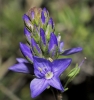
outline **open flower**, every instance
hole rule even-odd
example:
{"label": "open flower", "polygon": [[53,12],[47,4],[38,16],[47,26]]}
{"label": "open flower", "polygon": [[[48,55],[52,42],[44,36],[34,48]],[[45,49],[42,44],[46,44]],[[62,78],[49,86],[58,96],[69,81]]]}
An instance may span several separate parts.
{"label": "open flower", "polygon": [[[52,61],[53,60],[47,60],[42,58],[34,57],[33,58],[33,66],[25,60],[20,58],[21,59],[17,59],[19,63],[20,64],[15,64],[15,65],[10,67],[9,70],[15,71],[16,72],[29,73],[33,74],[34,71],[34,73],[36,77],[36,78],[33,79],[30,84],[31,95],[32,97],[33,98],[37,96],[43,92],[48,86],[51,86],[63,92],[64,90],[64,89],[60,81],[59,77],[62,72],[66,70],[66,68],[70,65],[71,61],[71,59],[70,58],[66,59],[60,59]],[[34,66],[34,70],[33,68]]]}
{"label": "open flower", "polygon": [[33,98],[37,96],[41,93],[49,86],[51,86],[63,92],[64,90],[64,89],[61,84],[60,81],[59,77],[62,72],[70,65],[71,61],[71,59],[60,59],[52,61],[51,61],[41,58],[34,57],[33,60],[34,58],[33,62],[34,60],[33,66],[34,64],[34,73],[36,76],[36,78],[31,81],[30,85],[31,95]]}

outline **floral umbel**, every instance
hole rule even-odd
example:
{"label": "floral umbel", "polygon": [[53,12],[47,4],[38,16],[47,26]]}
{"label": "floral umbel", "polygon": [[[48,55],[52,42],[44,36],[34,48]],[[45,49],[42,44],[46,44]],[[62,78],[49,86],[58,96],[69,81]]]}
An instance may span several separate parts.
{"label": "floral umbel", "polygon": [[23,15],[24,27],[24,33],[26,37],[27,40],[27,44],[21,43],[20,44],[20,49],[25,58],[26,59],[21,58],[17,58],[18,64],[16,64],[10,67],[9,70],[11,70],[15,72],[19,72],[33,75],[35,77],[31,82],[30,84],[31,96],[33,98],[39,95],[47,88],[51,86],[62,92],[64,92],[66,89],[67,84],[79,73],[80,67],[81,66],[77,65],[69,72],[68,76],[68,80],[65,85],[65,87],[63,86],[62,85],[59,78],[62,73],[68,68],[72,61],[72,59],[70,58],[64,58],[65,56],[77,53],[81,51],[82,51],[82,49],[81,47],[77,47],[64,50],[63,47],[64,47],[64,43],[61,39],[60,33],[56,35],[55,30],[55,26],[54,22],[52,18],[50,18],[49,13],[46,8],[42,8],[44,9],[33,7],[35,8],[31,8],[27,13]]}

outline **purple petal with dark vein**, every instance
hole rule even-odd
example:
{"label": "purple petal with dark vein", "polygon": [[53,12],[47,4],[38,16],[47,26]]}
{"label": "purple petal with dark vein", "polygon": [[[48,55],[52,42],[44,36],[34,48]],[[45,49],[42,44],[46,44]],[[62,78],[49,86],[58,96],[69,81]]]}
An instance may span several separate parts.
{"label": "purple petal with dark vein", "polygon": [[26,27],[24,29],[24,33],[26,36],[29,42],[31,41],[31,35],[29,31],[28,31]]}
{"label": "purple petal with dark vein", "polygon": [[44,79],[38,79],[36,78],[32,80],[30,84],[31,96],[33,98],[37,97],[39,95],[46,89],[48,85],[46,80]]}
{"label": "purple petal with dark vein", "polygon": [[80,47],[75,47],[77,48],[72,48],[64,51],[62,54],[63,55],[69,55],[77,53],[82,51],[82,48]]}
{"label": "purple petal with dark vein", "polygon": [[36,48],[36,49],[40,54],[41,52],[41,51],[35,40],[32,38],[31,40],[31,44],[33,49]]}
{"label": "purple petal with dark vein", "polygon": [[31,22],[30,23],[30,19],[25,13],[23,16],[23,19],[26,25],[27,26],[32,29],[33,29],[33,26]]}
{"label": "purple petal with dark vein", "polygon": [[69,58],[67,59],[66,57],[65,59],[61,59],[55,60],[54,59],[52,69],[53,71],[55,76],[60,76],[61,73],[62,75],[63,71],[65,71],[66,70],[69,65],[70,65],[72,60]]}
{"label": "purple petal with dark vein", "polygon": [[63,88],[61,83],[59,79],[60,78],[53,77],[52,79],[48,80],[49,85],[57,89],[62,91],[63,93],[64,89],[65,88]]}
{"label": "purple petal with dark vein", "polygon": [[25,59],[21,58],[16,58],[16,60],[20,63],[27,63],[29,62]]}
{"label": "purple petal with dark vein", "polygon": [[16,64],[10,67],[9,70],[16,72],[25,73],[29,73],[34,75],[34,69],[32,64],[28,63],[18,63],[20,64]]}
{"label": "purple petal with dark vein", "polygon": [[[34,64],[33,62],[34,66],[34,71],[35,75],[39,78],[44,78],[46,73],[48,72],[46,71],[51,71],[51,67],[49,66],[52,66],[52,63],[49,61],[43,58],[33,57]],[[42,70],[42,72],[39,71]]]}
{"label": "purple petal with dark vein", "polygon": [[41,20],[44,25],[45,23],[45,18],[43,10],[41,13]]}
{"label": "purple petal with dark vein", "polygon": [[59,47],[59,49],[60,53],[64,51],[63,50],[64,42],[60,42]]}
{"label": "purple petal with dark vein", "polygon": [[44,45],[45,44],[46,45],[45,33],[43,29],[41,27],[40,30],[40,35],[42,39]]}
{"label": "purple petal with dark vein", "polygon": [[20,47],[21,51],[25,57],[27,57],[33,62],[32,52],[31,52],[30,48],[26,45],[22,43],[20,43]]}
{"label": "purple petal with dark vein", "polygon": [[50,24],[53,30],[54,24],[53,19],[51,17],[48,22],[49,26]]}
{"label": "purple petal with dark vein", "polygon": [[23,15],[23,19],[27,24],[29,20],[30,22],[30,18],[25,14]]}
{"label": "purple petal with dark vein", "polygon": [[52,32],[50,36],[49,47],[49,51],[51,51],[51,48],[52,50],[55,45],[58,46],[57,39],[56,35],[53,33]]}

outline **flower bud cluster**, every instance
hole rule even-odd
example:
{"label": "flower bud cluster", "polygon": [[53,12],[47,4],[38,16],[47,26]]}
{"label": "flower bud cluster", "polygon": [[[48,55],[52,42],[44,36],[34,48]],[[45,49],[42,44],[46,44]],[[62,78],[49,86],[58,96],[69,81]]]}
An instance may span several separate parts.
{"label": "flower bud cluster", "polygon": [[37,56],[48,59],[49,57],[53,59],[57,59],[59,56],[60,55],[68,55],[76,53],[82,51],[82,48],[80,47],[70,49],[66,50],[63,49],[64,44],[62,40],[61,42],[61,37],[59,33],[58,36],[56,36],[55,31],[55,25],[52,18],[49,17],[49,13],[46,8],[42,8],[44,9],[33,7],[35,8],[31,8],[27,13],[23,15],[24,25],[25,25],[24,32],[26,36],[31,52],[32,50],[32,55]]}

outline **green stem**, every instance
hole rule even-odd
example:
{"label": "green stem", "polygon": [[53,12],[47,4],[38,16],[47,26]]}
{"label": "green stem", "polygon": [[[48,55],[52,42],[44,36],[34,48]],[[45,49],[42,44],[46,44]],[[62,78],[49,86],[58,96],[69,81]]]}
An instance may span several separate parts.
{"label": "green stem", "polygon": [[57,94],[56,96],[52,87],[50,87],[51,90],[53,94],[55,100],[57,100]]}
{"label": "green stem", "polygon": [[58,93],[57,100],[63,100],[63,96],[62,93],[57,90],[57,95]]}
{"label": "green stem", "polygon": [[62,94],[63,93],[59,94],[58,99],[59,100],[63,100],[63,98]]}
{"label": "green stem", "polygon": [[62,97],[63,99],[62,93],[60,93],[57,89],[57,91],[56,95],[53,89],[54,88],[50,88],[53,94],[54,98],[54,100],[63,100]]}

